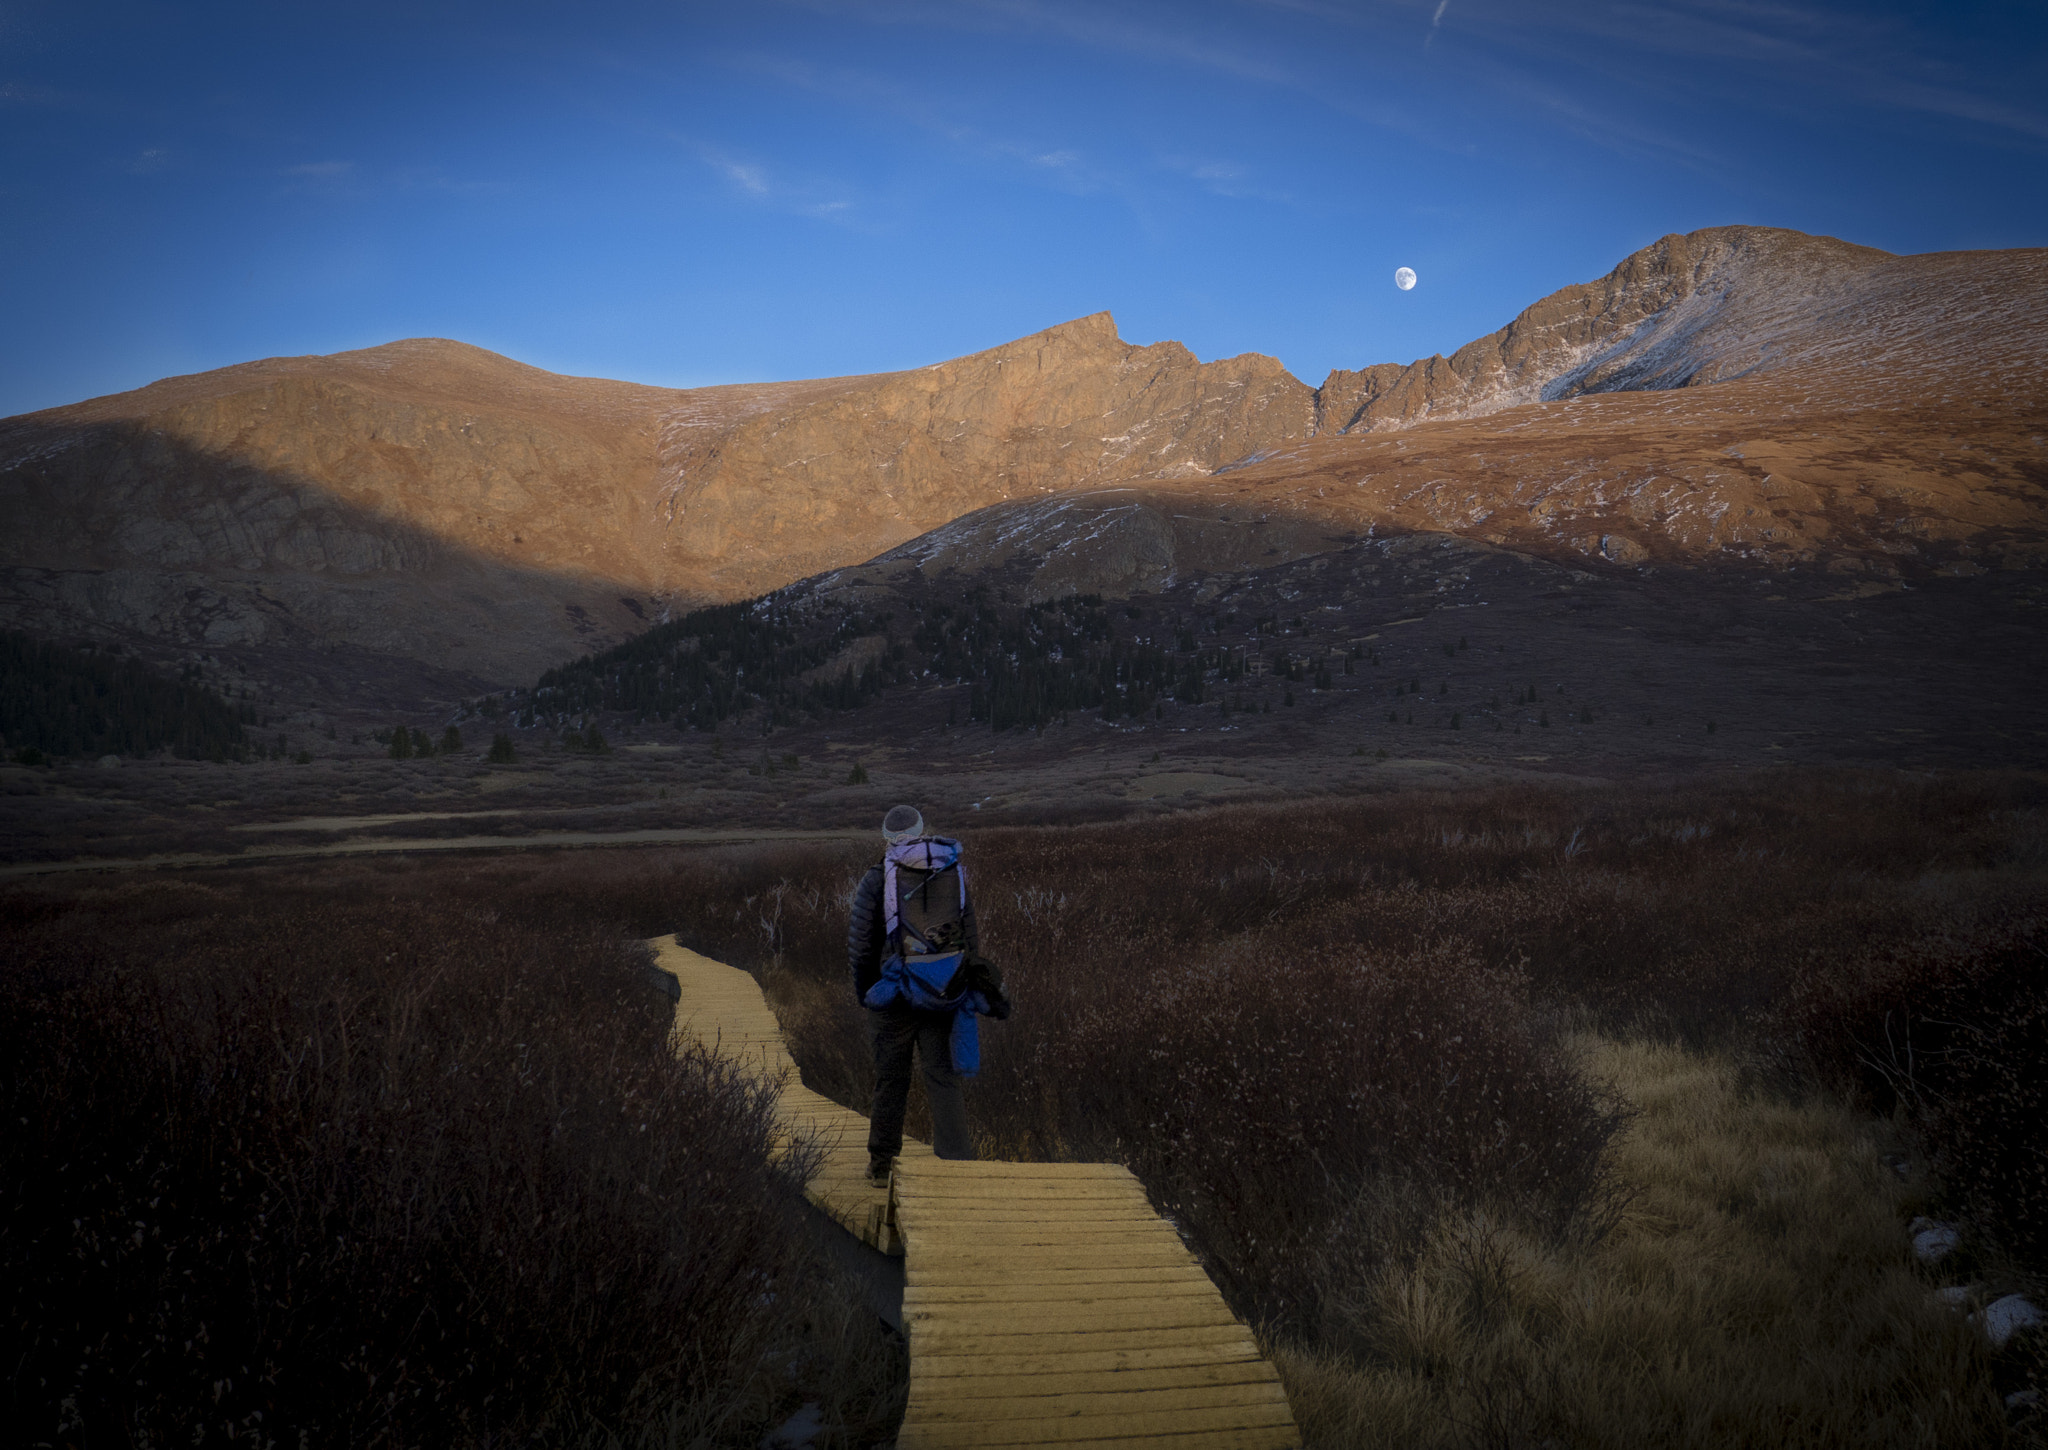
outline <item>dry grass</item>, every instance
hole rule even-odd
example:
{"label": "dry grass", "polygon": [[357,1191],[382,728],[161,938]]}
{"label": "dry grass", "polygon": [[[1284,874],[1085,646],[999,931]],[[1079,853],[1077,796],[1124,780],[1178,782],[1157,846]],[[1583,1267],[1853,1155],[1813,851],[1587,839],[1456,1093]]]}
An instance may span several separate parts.
{"label": "dry grass", "polygon": [[1596,1447],[1991,1446],[2006,1442],[2006,1415],[1985,1355],[1958,1313],[1929,1300],[1930,1283],[1910,1266],[1901,1231],[1909,1194],[1881,1163],[1871,1122],[1827,1098],[1795,1103],[1747,1086],[1725,1059],[1666,1046],[1583,1039],[1586,1060],[1638,1113],[1610,1150],[1614,1190],[1624,1196],[1614,1230],[1594,1242],[1563,1245],[1530,1236],[1513,1210],[1463,1209],[1441,1216],[1407,1260],[1364,1283],[1348,1307],[1353,1350],[1286,1348],[1275,1355],[1309,1444],[1328,1447]]}

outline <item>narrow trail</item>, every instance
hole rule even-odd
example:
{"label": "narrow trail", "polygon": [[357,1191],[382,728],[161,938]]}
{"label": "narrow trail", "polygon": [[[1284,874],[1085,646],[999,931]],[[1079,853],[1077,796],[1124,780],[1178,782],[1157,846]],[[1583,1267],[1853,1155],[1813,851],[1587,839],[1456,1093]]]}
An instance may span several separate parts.
{"label": "narrow trail", "polygon": [[478,835],[444,838],[383,838],[309,845],[256,846],[236,853],[174,853],[128,858],[83,857],[0,865],[0,880],[55,873],[197,868],[291,859],[445,851],[506,852],[537,848],[721,844],[868,840],[872,830],[828,829],[812,830],[790,829],[648,828],[622,831],[556,831],[523,836]]}
{"label": "narrow trail", "polygon": [[679,983],[678,1040],[700,1042],[780,1086],[779,1111],[785,1133],[820,1148],[824,1163],[808,1190],[811,1201],[873,1249],[905,1258],[904,1317],[910,1348],[910,1387],[899,1450],[963,1450],[967,1447],[1074,1445],[1096,1450],[1289,1450],[1301,1442],[1277,1374],[1170,1225],[1153,1212],[1138,1181],[1121,1165],[948,1162],[910,1140],[886,1190],[865,1181],[867,1118],[802,1087],[771,1011],[752,976],[661,939],[650,941],[658,966]]}

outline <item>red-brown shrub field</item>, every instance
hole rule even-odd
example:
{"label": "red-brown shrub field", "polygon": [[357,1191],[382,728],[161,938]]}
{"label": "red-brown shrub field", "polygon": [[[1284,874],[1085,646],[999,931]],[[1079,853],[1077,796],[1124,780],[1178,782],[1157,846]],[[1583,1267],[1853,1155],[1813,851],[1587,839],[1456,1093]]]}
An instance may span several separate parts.
{"label": "red-brown shrub field", "polygon": [[[553,1431],[566,1404],[607,1425],[705,1415],[758,1394],[791,1305],[761,1289],[808,1273],[789,1172],[769,1167],[761,1099],[702,1061],[666,1059],[663,1015],[624,939],[661,934],[760,973],[810,1085],[864,1109],[873,1077],[842,954],[847,895],[874,851],[850,846],[611,851],[249,870],[189,884],[16,888],[5,935],[7,1317],[14,1411],[74,1415],[88,1384],[118,1411],[178,1429],[291,1412],[349,1439],[470,1441]],[[2040,1262],[2042,787],[2025,779],[1944,781],[1846,775],[1659,788],[1520,788],[1228,809],[1088,826],[962,829],[985,938],[1017,1005],[1010,1021],[989,1024],[969,1110],[985,1153],[1128,1162],[1245,1315],[1298,1341],[1371,1357],[1357,1286],[1414,1257],[1445,1212],[1492,1214],[1536,1241],[1596,1240],[1620,1209],[1602,1176],[1625,1111],[1567,1045],[1578,1028],[1709,1047],[1796,1091],[1815,1076],[1920,1115],[1955,1203]],[[1898,1068],[1901,1013],[1912,1017],[1911,1072]],[[880,1424],[871,1405],[838,1411],[843,1423]]]}
{"label": "red-brown shrub field", "polygon": [[760,1383],[764,1357],[794,1341],[815,1250],[793,1190],[801,1162],[769,1165],[770,1104],[757,1087],[704,1056],[670,1051],[666,1005],[649,989],[644,951],[614,928],[579,921],[510,925],[482,906],[438,902],[414,882],[365,874],[325,885],[249,877],[94,888],[69,901],[16,898],[0,979],[0,1285],[0,1411],[18,1443],[408,1445],[638,1439],[651,1426],[751,1443],[775,1390]]}

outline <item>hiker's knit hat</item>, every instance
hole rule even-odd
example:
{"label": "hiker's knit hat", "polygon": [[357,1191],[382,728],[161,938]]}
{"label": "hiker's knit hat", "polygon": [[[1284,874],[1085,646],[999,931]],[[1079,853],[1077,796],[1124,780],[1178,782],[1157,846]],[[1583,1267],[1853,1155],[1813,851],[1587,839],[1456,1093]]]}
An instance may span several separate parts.
{"label": "hiker's knit hat", "polygon": [[914,839],[923,834],[923,821],[918,809],[907,805],[897,805],[888,811],[882,823],[882,830],[887,842],[891,845]]}

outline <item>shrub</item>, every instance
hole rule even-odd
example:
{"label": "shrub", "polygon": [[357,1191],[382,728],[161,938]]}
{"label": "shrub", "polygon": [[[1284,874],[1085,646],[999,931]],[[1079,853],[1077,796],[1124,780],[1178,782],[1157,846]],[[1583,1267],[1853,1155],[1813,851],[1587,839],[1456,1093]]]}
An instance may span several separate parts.
{"label": "shrub", "polygon": [[493,739],[486,756],[487,762],[495,764],[511,764],[516,758],[516,753],[510,736],[502,731],[494,734]]}
{"label": "shrub", "polygon": [[159,883],[17,913],[0,975],[0,1294],[9,1420],[23,1436],[64,1442],[195,1443],[217,1437],[334,1444],[504,1443],[666,1427],[688,1438],[767,1410],[758,1393],[763,1358],[787,1330],[810,1253],[788,1168],[770,1167],[771,1105],[758,1089],[703,1055],[675,1058],[638,949],[607,930],[520,924],[363,888],[375,879],[353,875],[350,897],[269,883],[262,893]]}
{"label": "shrub", "polygon": [[[1271,849],[1294,841],[1325,862],[1332,818],[1312,811],[1305,842],[1300,817],[1239,813],[1230,822],[1065,831],[1055,851],[1037,831],[983,835],[974,853],[984,933],[1026,1011],[987,1032],[983,1072],[974,1094],[976,1127],[988,1151],[1031,1159],[1113,1159],[1131,1164],[1159,1206],[1187,1230],[1240,1313],[1311,1332],[1322,1314],[1320,1286],[1339,1270],[1355,1275],[1400,1238],[1388,1223],[1445,1201],[1510,1196],[1549,1230],[1563,1231],[1585,1205],[1614,1114],[1555,1051],[1520,973],[1451,940],[1360,946],[1352,912],[1331,914],[1304,939],[1297,926],[1330,912],[1329,892],[1308,911],[1318,872],[1274,871]],[[865,853],[777,854],[764,870],[743,854],[722,855],[676,895],[685,943],[716,957],[761,966],[809,1086],[865,1109],[872,1087],[860,1015],[842,966],[846,902]]]}
{"label": "shrub", "polygon": [[2048,1055],[2048,917],[2024,912],[2001,920],[1946,922],[1908,941],[1882,946],[1850,966],[1817,963],[1798,977],[1788,1013],[1799,1044],[1828,1074],[1856,1085],[1867,1104],[1882,1112],[1903,1111],[1918,1126],[1955,1208],[2009,1249],[2035,1264],[2048,1264]]}
{"label": "shrub", "polygon": [[1453,944],[1418,953],[1342,949],[1300,952],[1257,933],[1200,956],[1137,949],[1121,961],[1114,994],[1104,997],[1099,972],[1113,945],[1084,938],[1054,960],[1032,952],[1019,958],[1013,975],[1034,1012],[997,1030],[976,1105],[993,1136],[1041,1155],[1125,1161],[1144,1182],[1155,1204],[1191,1235],[1236,1309],[1270,1328],[1317,1334],[1331,1280],[1354,1281],[1385,1258],[1408,1205],[1509,1200],[1530,1217],[1560,1229],[1583,1207],[1615,1118],[1533,1025],[1522,981]]}

